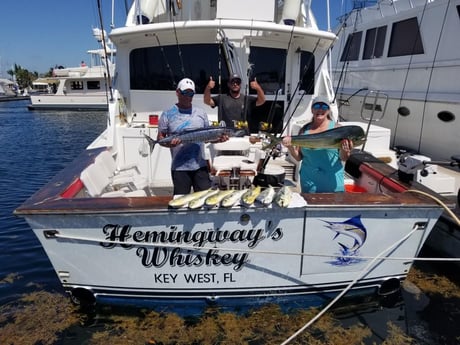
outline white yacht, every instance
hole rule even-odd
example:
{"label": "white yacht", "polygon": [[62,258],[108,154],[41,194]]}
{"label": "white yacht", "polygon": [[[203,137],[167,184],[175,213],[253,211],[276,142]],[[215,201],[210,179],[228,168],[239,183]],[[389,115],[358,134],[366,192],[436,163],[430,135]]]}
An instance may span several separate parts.
{"label": "white yacht", "polygon": [[[59,66],[54,69],[52,77],[45,78],[38,81],[37,87],[39,87],[41,92],[31,92],[29,110],[107,110],[110,95],[111,79],[113,75],[115,67],[115,51],[107,37],[100,29],[93,29],[93,34],[101,45],[101,48],[87,51],[91,60],[87,64],[82,61],[80,66],[66,68]],[[42,92],[45,87],[46,82],[46,92]]]}
{"label": "white yacht", "polygon": [[416,180],[442,193],[456,195],[460,187],[458,160],[460,156],[460,68],[460,42],[456,36],[460,30],[460,0],[401,0],[381,1],[354,1],[354,9],[340,18],[340,25],[337,29],[339,39],[334,45],[331,56],[333,80],[341,120],[370,122],[391,130],[391,147],[406,153],[411,158],[399,168],[412,175]]}

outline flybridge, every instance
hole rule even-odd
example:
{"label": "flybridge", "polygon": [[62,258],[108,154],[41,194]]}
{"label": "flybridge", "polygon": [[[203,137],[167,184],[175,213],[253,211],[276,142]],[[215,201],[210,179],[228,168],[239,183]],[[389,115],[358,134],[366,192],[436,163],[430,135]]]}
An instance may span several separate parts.
{"label": "flybridge", "polygon": [[[308,16],[308,11],[303,0],[286,0],[282,2],[271,0],[259,0],[255,1],[237,0],[224,0],[204,2],[205,1],[177,1],[145,0],[143,1],[134,1],[127,18],[126,26],[131,26],[143,24],[168,22],[173,21],[205,20],[224,19],[263,21],[288,24],[293,25],[296,23],[301,11],[304,17]],[[244,11],[240,10],[244,7]]]}

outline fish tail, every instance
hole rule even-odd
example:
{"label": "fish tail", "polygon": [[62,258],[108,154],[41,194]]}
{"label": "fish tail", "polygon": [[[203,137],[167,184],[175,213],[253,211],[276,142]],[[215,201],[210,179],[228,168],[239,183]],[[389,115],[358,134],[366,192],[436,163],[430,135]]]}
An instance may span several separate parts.
{"label": "fish tail", "polygon": [[144,135],[147,140],[150,147],[150,153],[152,153],[154,148],[158,141],[157,141],[153,139],[149,136],[145,134]]}
{"label": "fish tail", "polygon": [[264,133],[268,136],[269,140],[269,143],[268,143],[262,147],[262,150],[271,149],[277,145],[280,141],[280,139],[269,133]]}

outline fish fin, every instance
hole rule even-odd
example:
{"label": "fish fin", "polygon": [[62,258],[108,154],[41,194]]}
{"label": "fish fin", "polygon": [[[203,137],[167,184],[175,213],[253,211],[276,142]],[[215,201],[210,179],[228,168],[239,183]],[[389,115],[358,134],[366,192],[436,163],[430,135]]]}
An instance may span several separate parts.
{"label": "fish fin", "polygon": [[150,147],[150,153],[152,153],[154,148],[157,143],[157,141],[153,139],[149,136],[145,134],[144,135],[147,140]]}
{"label": "fish fin", "polygon": [[365,228],[363,224],[362,223],[361,219],[361,215],[357,215],[343,222],[346,224],[352,225],[357,227],[365,231]]}

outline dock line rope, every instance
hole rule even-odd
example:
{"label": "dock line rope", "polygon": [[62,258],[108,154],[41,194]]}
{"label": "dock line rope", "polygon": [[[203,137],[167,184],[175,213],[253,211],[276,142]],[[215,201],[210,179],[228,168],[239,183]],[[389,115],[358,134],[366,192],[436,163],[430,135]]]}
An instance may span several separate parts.
{"label": "dock line rope", "polygon": [[410,189],[405,192],[408,192],[417,193],[423,195],[432,199],[435,201],[444,208],[444,209],[452,218],[457,224],[459,227],[460,225],[460,220],[445,204],[438,198],[430,194],[419,190]]}
{"label": "dock line rope", "polygon": [[248,249],[241,248],[241,249],[221,247],[210,247],[206,246],[200,247],[190,245],[170,244],[163,244],[142,242],[142,243],[126,241],[122,242],[110,240],[104,240],[80,236],[70,236],[57,233],[53,236],[56,238],[81,241],[102,243],[119,244],[137,246],[158,247],[175,249],[175,248],[198,251],[213,250],[244,253],[261,254],[272,254],[277,255],[298,256],[319,257],[334,258],[338,256],[345,259],[347,258],[360,259],[375,259],[405,261],[451,261],[460,262],[460,258],[430,258],[408,257],[397,257],[375,256],[357,256],[349,255],[327,254],[296,252],[289,252]]}

